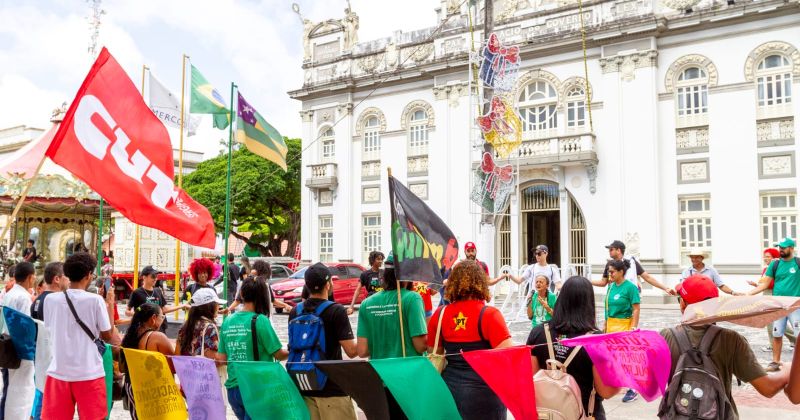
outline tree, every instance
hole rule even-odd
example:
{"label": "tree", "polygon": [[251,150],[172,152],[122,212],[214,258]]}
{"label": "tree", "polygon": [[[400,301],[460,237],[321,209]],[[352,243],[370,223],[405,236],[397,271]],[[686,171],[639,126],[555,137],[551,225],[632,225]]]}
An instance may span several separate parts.
{"label": "tree", "polygon": [[[244,147],[234,150],[232,155],[231,202],[231,233],[236,237],[247,242],[250,247],[258,250],[264,255],[281,255],[280,246],[283,240],[288,240],[287,252],[293,252],[300,234],[300,194],[301,140],[284,138],[288,148],[287,159],[288,172],[285,172],[275,164],[250,152]],[[208,208],[214,220],[218,232],[224,232],[227,160],[227,153],[198,164],[196,171],[184,177],[183,186],[188,194]],[[242,232],[253,233],[250,238],[245,237]]]}

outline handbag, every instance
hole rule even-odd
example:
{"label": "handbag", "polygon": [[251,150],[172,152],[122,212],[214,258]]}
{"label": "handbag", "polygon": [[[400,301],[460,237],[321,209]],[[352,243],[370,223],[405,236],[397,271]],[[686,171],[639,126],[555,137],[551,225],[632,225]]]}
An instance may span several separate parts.
{"label": "handbag", "polygon": [[12,340],[9,334],[4,333],[0,335],[0,367],[8,369],[18,369],[21,364],[21,359],[19,358]]}
{"label": "handbag", "polygon": [[106,351],[106,347],[105,343],[98,336],[96,339],[89,329],[81,320],[78,316],[72,302],[68,295],[67,291],[64,291],[65,298],[70,310],[77,322],[83,330],[86,333],[96,346],[100,356],[102,357]]}
{"label": "handbag", "polygon": [[[201,338],[201,346],[200,348],[201,352],[200,357],[208,358],[204,356],[205,345],[204,347],[205,334],[208,328],[211,327],[217,332],[217,336],[219,336],[219,331],[216,325],[212,322],[208,322],[203,330]],[[227,380],[227,366],[224,364],[217,364],[216,366],[219,377],[222,384]]]}
{"label": "handbag", "polygon": [[446,309],[446,306],[442,308],[439,314],[437,325],[437,329],[434,343],[433,352],[428,354],[428,358],[433,365],[437,372],[442,373],[447,364],[447,361],[445,355],[436,353],[439,347],[439,340],[441,335],[441,331],[443,316]]}

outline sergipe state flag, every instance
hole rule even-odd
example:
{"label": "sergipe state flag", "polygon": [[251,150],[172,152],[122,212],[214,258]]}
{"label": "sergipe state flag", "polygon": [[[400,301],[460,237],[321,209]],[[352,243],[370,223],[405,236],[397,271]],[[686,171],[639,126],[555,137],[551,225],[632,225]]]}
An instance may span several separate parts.
{"label": "sergipe state flag", "polygon": [[213,248],[216,242],[214,223],[208,210],[174,185],[174,171],[173,150],[167,129],[144,102],[137,88],[107,49],[103,48],[71,104],[46,154],[55,162],[83,181],[130,221],[162,231],[184,242],[206,248]]}
{"label": "sergipe state flag", "polygon": [[286,159],[287,147],[281,134],[273,127],[245,100],[239,92],[238,96],[236,137],[238,142],[244,143],[251,152],[277,164],[285,171],[287,171]]}
{"label": "sergipe state flag", "polygon": [[391,236],[396,276],[398,280],[418,281],[438,284],[442,284],[442,273],[452,267],[458,256],[458,243],[453,233],[441,219],[418,197],[393,177],[388,176],[391,213]]}
{"label": "sergipe state flag", "polygon": [[201,114],[213,114],[213,127],[220,129],[228,128],[229,123],[230,111],[227,106],[224,99],[217,89],[215,89],[195,67],[191,64],[191,74],[190,113]]}

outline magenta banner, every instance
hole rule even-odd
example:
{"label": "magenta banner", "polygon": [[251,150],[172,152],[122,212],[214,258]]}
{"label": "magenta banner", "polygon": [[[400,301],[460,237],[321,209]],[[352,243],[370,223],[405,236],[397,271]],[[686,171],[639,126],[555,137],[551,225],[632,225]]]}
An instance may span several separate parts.
{"label": "magenta banner", "polygon": [[586,349],[604,383],[611,386],[631,388],[638,391],[647,402],[652,401],[660,397],[664,394],[669,377],[671,362],[670,350],[664,338],[657,331],[639,330],[604,334],[590,335],[560,340],[562,344],[571,347],[581,345]]}
{"label": "magenta banner", "polygon": [[199,420],[222,419],[226,418],[226,412],[219,375],[214,361],[208,358],[185,356],[175,356],[171,358],[180,382],[180,387],[185,394],[190,420]]}

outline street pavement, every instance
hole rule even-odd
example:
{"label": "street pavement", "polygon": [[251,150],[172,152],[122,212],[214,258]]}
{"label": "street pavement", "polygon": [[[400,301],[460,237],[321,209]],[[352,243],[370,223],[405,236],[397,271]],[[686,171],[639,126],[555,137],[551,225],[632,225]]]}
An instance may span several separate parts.
{"label": "street pavement", "polygon": [[[800,408],[791,404],[782,392],[770,400],[761,396],[748,384],[737,385],[734,380],[733,394],[741,419],[746,420],[759,420],[800,419]],[[660,400],[647,403],[640,398],[630,403],[622,403],[620,395],[604,402],[608,419],[621,420],[639,420],[643,418],[655,418]],[[643,304],[640,325],[641,329],[659,330],[676,325],[680,320],[679,305],[675,304]],[[530,329],[530,323],[520,315],[516,299],[510,299],[503,309],[504,299],[497,299],[495,306],[502,308],[506,319],[511,322],[510,327],[512,338],[516,344],[525,344]],[[733,329],[745,336],[759,360],[765,366],[771,359],[771,353],[764,352],[760,349],[768,345],[768,338],[765,329],[743,327],[723,322],[721,326]],[[272,318],[272,324],[282,343],[286,344],[288,333],[288,318],[286,314],[274,314]],[[172,314],[168,315],[169,326],[168,335],[174,338],[185,314],[181,313],[177,322]],[[116,402],[110,418],[114,420],[125,420],[131,417],[122,407],[121,403]],[[792,357],[788,341],[785,341],[782,356],[784,362],[790,361]],[[358,312],[349,317],[354,333],[356,330]],[[597,306],[598,322],[602,316],[602,306]],[[228,419],[235,419],[233,413],[228,409]],[[120,313],[124,313],[124,307],[120,303]],[[364,419],[363,413],[358,412],[360,419]]]}

